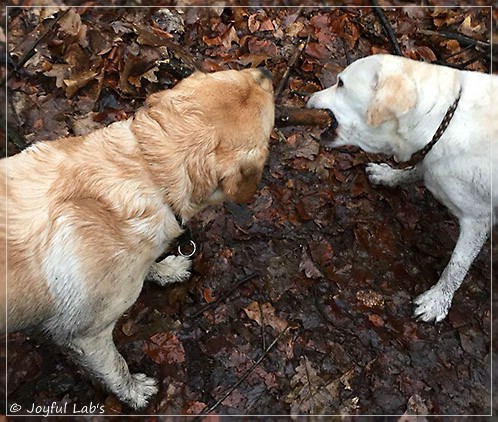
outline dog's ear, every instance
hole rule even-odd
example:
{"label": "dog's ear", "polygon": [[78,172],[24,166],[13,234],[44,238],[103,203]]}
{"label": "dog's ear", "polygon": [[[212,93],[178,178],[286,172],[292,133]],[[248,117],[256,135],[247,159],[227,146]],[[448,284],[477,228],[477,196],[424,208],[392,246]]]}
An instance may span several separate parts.
{"label": "dog's ear", "polygon": [[368,106],[366,119],[369,126],[376,127],[389,120],[398,118],[416,106],[418,99],[416,85],[409,72],[403,72],[404,69],[398,67],[396,70],[380,68],[377,74],[377,81],[374,88],[372,97]]}
{"label": "dog's ear", "polygon": [[237,164],[231,165],[230,168],[225,168],[220,179],[219,186],[225,195],[232,201],[240,203],[245,203],[251,201],[256,191],[261,180],[264,164],[268,155],[268,148],[263,148],[257,151],[253,150],[240,157]]}
{"label": "dog's ear", "polygon": [[225,195],[231,200],[235,202],[242,203],[250,202],[254,195],[261,179],[261,171],[258,169],[253,167],[251,168],[239,169],[230,174],[227,174],[220,182],[220,186]]}

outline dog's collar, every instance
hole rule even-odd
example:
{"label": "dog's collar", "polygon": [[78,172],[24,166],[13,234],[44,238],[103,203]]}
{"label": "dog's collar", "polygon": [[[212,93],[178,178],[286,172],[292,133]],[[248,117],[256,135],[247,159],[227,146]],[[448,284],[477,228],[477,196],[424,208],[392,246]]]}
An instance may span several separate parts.
{"label": "dog's collar", "polygon": [[[183,231],[180,236],[174,239],[173,248],[176,244],[178,255],[188,258],[192,257],[197,251],[197,244],[193,241],[190,228],[184,223],[182,218],[179,215],[175,214],[175,218],[179,226]],[[158,257],[155,261],[156,263],[164,260],[167,256],[171,254],[171,244],[166,251]]]}
{"label": "dog's collar", "polygon": [[461,97],[462,89],[461,86],[459,92],[455,100],[448,109],[440,124],[432,138],[430,142],[421,150],[415,153],[407,163],[408,166],[413,166],[423,161],[426,156],[441,137],[447,128],[455,112]]}
{"label": "dog's collar", "polygon": [[[196,253],[197,247],[195,242],[193,241],[191,231],[189,227],[184,224],[182,217],[175,213],[175,218],[178,224],[183,231],[183,232],[176,240],[178,245],[177,250],[179,254],[184,257],[190,258]],[[186,248],[187,252],[183,252]]]}

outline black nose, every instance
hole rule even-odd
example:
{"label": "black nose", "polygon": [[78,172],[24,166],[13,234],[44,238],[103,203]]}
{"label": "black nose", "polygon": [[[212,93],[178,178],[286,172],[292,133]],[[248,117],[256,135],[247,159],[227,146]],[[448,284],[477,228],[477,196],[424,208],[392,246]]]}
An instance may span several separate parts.
{"label": "black nose", "polygon": [[258,69],[264,77],[270,80],[272,80],[273,76],[272,74],[267,68],[263,67],[259,67]]}

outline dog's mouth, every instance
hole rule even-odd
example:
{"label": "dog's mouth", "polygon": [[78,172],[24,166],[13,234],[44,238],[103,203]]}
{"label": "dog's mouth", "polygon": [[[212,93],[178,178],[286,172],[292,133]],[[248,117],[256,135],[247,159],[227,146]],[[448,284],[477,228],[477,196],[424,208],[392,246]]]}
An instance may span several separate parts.
{"label": "dog's mouth", "polygon": [[326,110],[330,117],[332,121],[330,125],[326,130],[321,133],[320,137],[322,142],[329,142],[334,141],[337,137],[338,122],[331,110],[327,109]]}

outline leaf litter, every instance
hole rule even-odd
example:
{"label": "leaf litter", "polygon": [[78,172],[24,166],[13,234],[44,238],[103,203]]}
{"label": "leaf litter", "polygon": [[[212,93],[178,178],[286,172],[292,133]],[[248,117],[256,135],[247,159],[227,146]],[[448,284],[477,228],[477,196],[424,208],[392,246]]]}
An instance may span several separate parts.
{"label": "leaf litter", "polygon": [[[192,232],[201,249],[194,262],[192,279],[180,285],[161,287],[146,283],[139,299],[117,323],[114,340],[132,369],[158,378],[161,390],[142,413],[151,414],[351,414],[486,414],[490,412],[491,311],[490,306],[491,253],[496,256],[489,243],[484,247],[455,298],[447,320],[436,325],[413,321],[411,299],[434,284],[448,259],[459,231],[455,219],[421,187],[393,189],[371,187],[364,175],[365,163],[385,159],[351,149],[327,150],[318,145],[318,128],[289,126],[275,129],[271,141],[271,153],[256,200],[248,206],[232,204],[206,209],[192,221]],[[32,141],[84,133],[131,115],[149,93],[170,87],[196,69],[207,71],[265,65],[272,71],[276,88],[287,71],[289,60],[299,43],[307,43],[289,73],[276,106],[304,107],[306,95],[335,83],[337,73],[352,61],[366,55],[392,51],[388,39],[371,8],[282,7],[140,8],[60,8],[15,8],[8,15],[9,43],[6,50],[19,66],[7,79],[11,107],[9,155]],[[421,60],[435,60],[477,71],[488,71],[490,63],[483,55],[473,60],[489,39],[490,8],[396,8],[384,9],[405,56]],[[17,333],[8,336],[8,402],[28,408],[33,403],[67,402],[83,406],[91,401],[104,404],[107,414],[134,414],[114,397],[96,387],[66,358],[45,341]]]}

